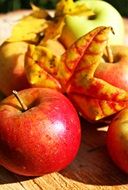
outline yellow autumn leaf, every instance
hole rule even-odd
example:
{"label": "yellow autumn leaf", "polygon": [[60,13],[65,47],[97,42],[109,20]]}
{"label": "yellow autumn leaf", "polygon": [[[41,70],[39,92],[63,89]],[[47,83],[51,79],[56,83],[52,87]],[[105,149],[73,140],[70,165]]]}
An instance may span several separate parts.
{"label": "yellow autumn leaf", "polygon": [[39,18],[43,19],[41,18],[46,19],[50,19],[51,17],[51,16],[47,10],[43,8],[40,8],[36,6],[32,3],[31,2],[32,11],[31,16],[38,18]]}
{"label": "yellow autumn leaf", "polygon": [[32,42],[37,43],[40,38],[44,30],[47,26],[47,22],[46,18],[48,15],[45,11],[35,7],[34,5],[33,7],[34,11],[33,9],[32,13],[24,17],[15,24],[12,30],[11,36],[7,39],[7,42],[12,42],[21,41]]}
{"label": "yellow autumn leaf", "polygon": [[61,90],[61,86],[59,82],[54,76],[56,75],[58,67],[59,61],[59,57],[55,56],[52,52],[52,51],[47,48],[40,45],[36,46],[31,44],[31,45],[28,46],[28,49],[25,60],[25,68],[27,77],[30,84],[35,87],[44,87],[56,89]]}
{"label": "yellow autumn leaf", "polygon": [[85,5],[87,4],[80,2],[81,3],[77,2],[77,3],[72,0],[60,0],[57,4],[55,10],[55,14],[53,18],[53,19],[48,22],[48,26],[45,31],[45,35],[43,39],[45,41],[49,39],[57,39],[61,36],[63,28],[65,24],[65,16],[68,15],[78,15],[93,16],[94,14],[92,10]]}
{"label": "yellow autumn leaf", "polygon": [[72,0],[61,0],[57,3],[55,11],[55,17],[61,17],[65,15],[81,15],[90,16],[94,15],[94,13],[85,3],[85,2],[83,3],[82,1],[78,2],[80,1],[75,2]]}

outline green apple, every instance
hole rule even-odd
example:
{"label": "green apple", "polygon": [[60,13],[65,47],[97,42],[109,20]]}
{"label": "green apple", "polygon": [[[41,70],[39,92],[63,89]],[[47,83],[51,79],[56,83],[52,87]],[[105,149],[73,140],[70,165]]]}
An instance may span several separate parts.
{"label": "green apple", "polygon": [[66,15],[65,20],[65,26],[64,26],[62,34],[60,38],[61,42],[67,47],[68,47],[76,40],[83,35],[87,33],[93,29],[99,26],[112,26],[113,29],[115,34],[114,37],[112,34],[110,37],[110,44],[113,45],[120,45],[124,43],[124,24],[123,19],[120,14],[113,6],[108,3],[104,1],[98,0],[83,0],[75,2],[78,4],[84,4],[89,7],[94,12],[94,16],[89,17],[85,16],[77,15]]}

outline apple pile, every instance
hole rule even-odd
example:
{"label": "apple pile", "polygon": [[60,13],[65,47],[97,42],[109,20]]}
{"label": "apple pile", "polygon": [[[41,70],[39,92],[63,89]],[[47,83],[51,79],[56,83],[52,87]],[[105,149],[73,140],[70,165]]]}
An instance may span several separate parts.
{"label": "apple pile", "polygon": [[[121,73],[125,72],[126,74],[124,80],[122,79],[122,75],[120,78],[116,79],[115,83],[112,83],[111,78],[107,75],[108,73],[113,73],[111,70],[114,64],[114,71],[116,71],[115,67],[119,68],[117,64],[112,63],[108,64],[106,63],[113,61],[113,55],[110,48],[107,43],[108,43],[109,36],[113,31],[111,27],[101,26],[94,29],[80,38],[76,41],[60,56],[56,56],[50,51],[41,45],[29,44],[28,50],[26,54],[25,61],[25,67],[26,73],[28,80],[32,87],[46,87],[50,88],[55,89],[67,95],[72,102],[75,106],[78,112],[86,119],[90,121],[95,122],[103,119],[121,110],[127,106],[128,98],[128,92],[125,86],[121,86],[120,82],[124,81],[125,82],[127,74],[125,68],[121,67]],[[119,56],[115,50],[114,58]],[[108,72],[105,78],[104,70]],[[115,61],[120,62],[118,59]]]}
{"label": "apple pile", "polygon": [[90,122],[97,122],[106,121],[111,117],[112,121],[109,119],[109,125],[107,135],[107,145],[110,155],[115,163],[124,171],[128,173],[127,138],[125,131],[127,131],[128,99],[128,47],[124,45],[124,30],[123,19],[116,9],[106,2],[97,0],[93,1],[88,0],[73,2],[73,0],[60,0],[57,4],[54,17],[45,10],[32,5],[32,12],[15,23],[9,37],[0,45],[0,89],[1,95],[6,97],[0,103],[0,142],[2,145],[0,149],[0,162],[3,166],[11,171],[22,175],[35,176],[60,170],[66,167],[75,157],[80,146],[81,134],[79,115],[83,117]]}

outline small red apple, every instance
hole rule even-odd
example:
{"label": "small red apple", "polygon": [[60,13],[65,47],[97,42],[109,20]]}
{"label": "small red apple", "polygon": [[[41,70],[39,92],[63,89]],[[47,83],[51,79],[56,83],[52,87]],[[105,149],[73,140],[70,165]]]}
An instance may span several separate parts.
{"label": "small red apple", "polygon": [[128,173],[128,108],[125,108],[116,115],[116,116],[112,121],[108,129],[107,136],[107,145],[108,151],[110,155],[110,156],[117,166],[123,171],[127,173]]}
{"label": "small red apple", "polygon": [[95,77],[97,77],[104,80],[113,85],[117,87],[125,90],[128,91],[128,47],[126,46],[121,45],[119,46],[113,46],[111,47],[113,56],[113,61],[111,64],[108,59],[100,63],[95,72]]}
{"label": "small red apple", "polygon": [[[30,176],[39,176],[44,174],[53,172],[58,171],[66,167],[75,157],[78,151],[80,143],[81,137],[81,131],[79,118],[77,113],[75,109],[69,100],[61,93],[51,89],[35,88],[30,88],[18,92],[19,102],[15,96],[17,95],[12,95],[6,98],[0,102],[0,157],[0,164],[9,170],[13,172],[21,175]],[[22,106],[25,104],[27,106]]]}

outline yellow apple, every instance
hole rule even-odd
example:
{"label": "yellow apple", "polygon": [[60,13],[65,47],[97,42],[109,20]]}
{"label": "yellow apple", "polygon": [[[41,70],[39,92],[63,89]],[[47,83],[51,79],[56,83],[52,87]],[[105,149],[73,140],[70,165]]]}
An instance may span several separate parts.
{"label": "yellow apple", "polygon": [[28,87],[29,85],[26,76],[24,66],[24,59],[25,53],[27,50],[28,44],[24,42],[15,42],[13,43],[4,43],[0,48],[0,91],[7,96],[12,93],[12,90],[20,90]]}

